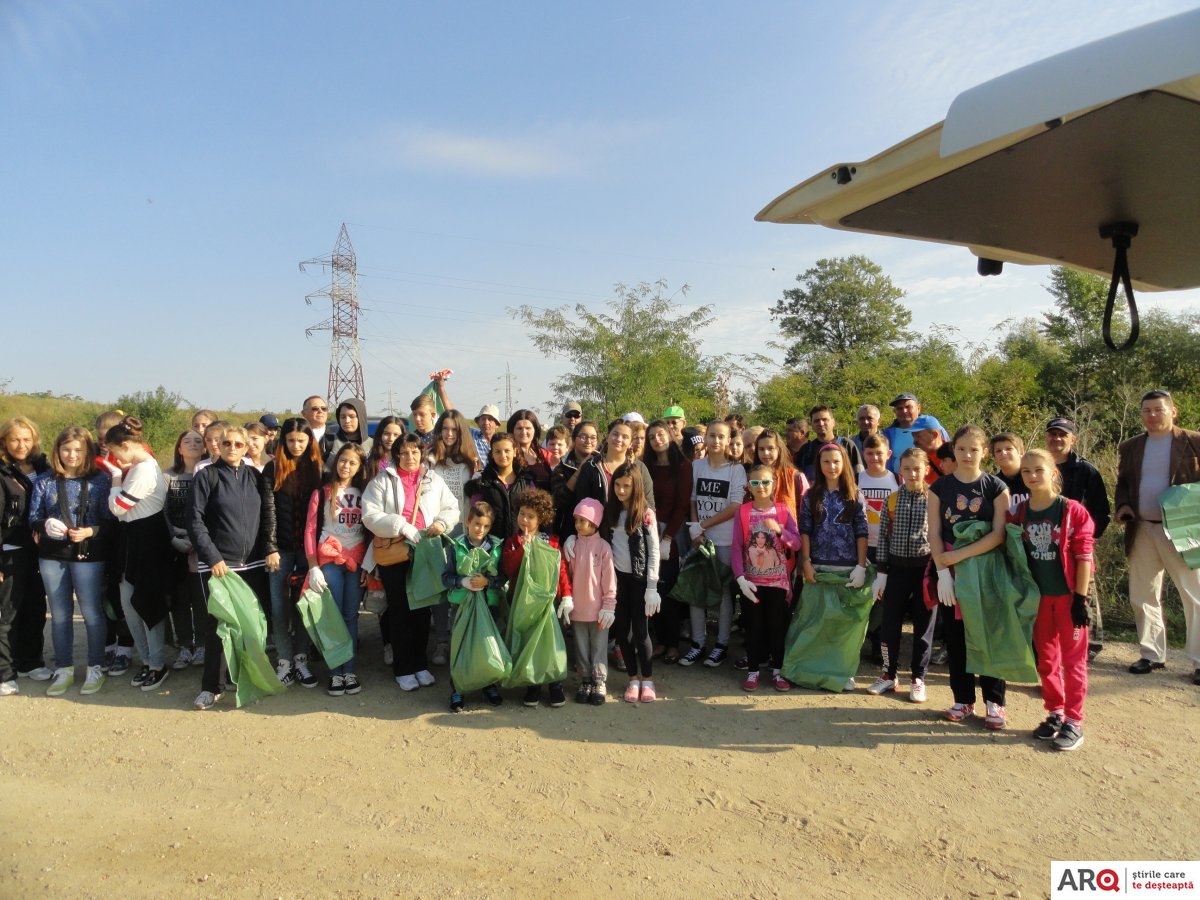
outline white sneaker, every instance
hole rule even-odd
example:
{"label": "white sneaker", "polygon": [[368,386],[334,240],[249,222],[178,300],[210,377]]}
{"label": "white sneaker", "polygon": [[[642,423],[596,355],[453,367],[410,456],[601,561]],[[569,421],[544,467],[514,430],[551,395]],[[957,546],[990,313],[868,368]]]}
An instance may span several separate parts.
{"label": "white sneaker", "polygon": [[19,689],[17,681],[14,679],[0,683],[0,696],[11,696],[19,693]]}
{"label": "white sneaker", "polygon": [[910,684],[909,701],[915,703],[923,703],[927,700],[925,683],[922,679],[914,678]]}
{"label": "white sneaker", "polygon": [[420,670],[414,675],[420,687],[428,687],[435,684],[435,678],[432,673],[427,670]]}
{"label": "white sneaker", "polygon": [[895,692],[897,687],[897,679],[880,676],[868,688],[868,693],[874,695],[880,695],[889,692]]}
{"label": "white sneaker", "polygon": [[302,687],[309,688],[315,688],[318,684],[318,680],[311,672],[308,666],[308,659],[307,654],[300,653],[295,655],[293,662],[294,670],[294,676],[300,683]]}
{"label": "white sneaker", "polygon": [[385,666],[392,666],[394,657],[393,649],[390,643],[384,645],[383,652],[383,661]]}
{"label": "white sneaker", "polygon": [[80,691],[81,695],[89,695],[97,693],[101,689],[107,677],[100,666],[88,666],[86,672],[86,676],[85,681]]}
{"label": "white sneaker", "polygon": [[856,690],[856,684],[855,679],[852,677],[847,680],[844,690],[846,692],[851,692]]}
{"label": "white sneaker", "polygon": [[396,682],[402,690],[410,692],[418,689],[420,685],[417,678],[412,674],[394,677]]}
{"label": "white sneaker", "polygon": [[218,693],[217,694],[207,691],[201,691],[197,696],[194,702],[194,708],[198,710],[207,710],[213,707],[220,699],[222,695]]}
{"label": "white sneaker", "polygon": [[293,683],[292,664],[286,660],[278,660],[276,669],[277,677],[282,685],[287,686]]}
{"label": "white sneaker", "polygon": [[74,670],[72,666],[71,668],[58,668],[53,671],[53,679],[47,690],[47,696],[62,696],[73,683],[74,679]]}
{"label": "white sneaker", "polygon": [[449,645],[445,642],[438,642],[435,647],[431,660],[432,664],[441,666],[446,664],[448,660]]}
{"label": "white sneaker", "polygon": [[27,677],[34,681],[48,681],[54,676],[54,672],[45,666],[42,666],[26,672],[19,672],[18,677]]}
{"label": "white sneaker", "polygon": [[171,667],[175,670],[182,670],[188,668],[192,661],[192,648],[182,647],[175,661]]}

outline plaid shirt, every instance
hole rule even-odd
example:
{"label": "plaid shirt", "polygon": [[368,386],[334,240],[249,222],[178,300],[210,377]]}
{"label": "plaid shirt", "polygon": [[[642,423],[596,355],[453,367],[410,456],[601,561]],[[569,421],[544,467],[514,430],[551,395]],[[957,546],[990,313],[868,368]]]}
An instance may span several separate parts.
{"label": "plaid shirt", "polygon": [[885,574],[889,567],[889,561],[898,566],[908,568],[924,564],[931,554],[928,533],[927,510],[927,492],[914,492],[903,487],[893,495],[896,501],[894,515],[890,507],[891,503],[886,501],[881,511],[880,532],[877,553],[877,570]]}

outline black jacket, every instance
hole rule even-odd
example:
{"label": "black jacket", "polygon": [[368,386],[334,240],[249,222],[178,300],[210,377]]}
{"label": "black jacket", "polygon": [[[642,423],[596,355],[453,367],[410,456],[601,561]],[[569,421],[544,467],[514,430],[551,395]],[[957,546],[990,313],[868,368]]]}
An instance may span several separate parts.
{"label": "black jacket", "polygon": [[[35,548],[28,522],[29,510],[29,501],[32,490],[30,479],[14,464],[0,464],[0,544],[7,544],[29,549]],[[36,476],[44,473],[48,468],[44,457],[38,457],[33,463]]]}
{"label": "black jacket", "polygon": [[517,470],[516,479],[511,487],[507,487],[500,481],[490,464],[478,477],[468,482],[464,488],[464,494],[469,501],[480,500],[490,503],[496,514],[490,529],[489,534],[503,541],[516,532],[516,519],[517,509],[513,501],[521,491],[535,486],[531,477],[523,470]]}
{"label": "black jacket", "polygon": [[202,568],[210,568],[222,560],[233,570],[264,561],[266,555],[277,552],[274,498],[270,483],[251,465],[244,463],[235,469],[219,459],[195,475],[189,506],[188,529]]}
{"label": "black jacket", "polygon": [[1072,451],[1064,463],[1057,465],[1062,481],[1062,495],[1080,502],[1090,514],[1095,527],[1095,538],[1099,538],[1107,528],[1111,520],[1111,508],[1105,484],[1100,473],[1093,464]]}

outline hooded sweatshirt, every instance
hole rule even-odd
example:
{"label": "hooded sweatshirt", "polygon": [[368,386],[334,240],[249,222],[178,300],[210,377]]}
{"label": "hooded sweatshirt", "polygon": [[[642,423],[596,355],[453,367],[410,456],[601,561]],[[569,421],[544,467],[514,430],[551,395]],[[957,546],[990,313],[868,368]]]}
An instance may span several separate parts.
{"label": "hooded sweatshirt", "polygon": [[353,407],[356,411],[358,416],[358,428],[354,431],[348,433],[341,428],[340,424],[332,424],[328,427],[334,430],[334,439],[330,445],[330,449],[325,458],[326,469],[331,469],[338,450],[347,443],[355,443],[362,447],[364,453],[369,454],[372,444],[372,440],[368,435],[368,423],[365,402],[358,398],[349,398],[338,403],[335,412],[348,405]]}

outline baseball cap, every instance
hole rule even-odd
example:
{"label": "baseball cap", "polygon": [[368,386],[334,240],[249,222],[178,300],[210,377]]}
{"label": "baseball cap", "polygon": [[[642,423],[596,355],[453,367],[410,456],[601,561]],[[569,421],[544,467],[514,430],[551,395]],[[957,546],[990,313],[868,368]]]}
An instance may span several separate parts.
{"label": "baseball cap", "polygon": [[679,418],[683,419],[686,418],[684,410],[680,405],[673,405],[665,409],[662,416],[664,419]]}
{"label": "baseball cap", "polygon": [[277,430],[281,427],[276,416],[273,414],[268,413],[261,416],[259,422],[268,429]]}
{"label": "baseball cap", "polygon": [[903,402],[910,401],[919,403],[918,397],[911,393],[901,393],[892,400],[889,405],[893,407]]}
{"label": "baseball cap", "polygon": [[1055,417],[1049,421],[1046,427],[1046,431],[1057,430],[1072,434],[1077,434],[1077,429],[1075,423],[1070,419],[1063,417]]}
{"label": "baseball cap", "polygon": [[643,416],[639,413],[635,411],[629,411],[622,418],[624,422],[631,423],[646,424]]}
{"label": "baseball cap", "polygon": [[914,421],[911,430],[914,431],[931,430],[941,432],[944,430],[939,420],[935,417],[931,415],[920,415]]}
{"label": "baseball cap", "polygon": [[563,407],[562,414],[564,417],[573,412],[582,416],[582,410],[581,405],[577,402],[569,402]]}
{"label": "baseball cap", "polygon": [[475,418],[476,423],[478,424],[480,418],[489,417],[498,423],[500,422],[499,415],[499,411],[497,406],[493,404],[485,404]]}

